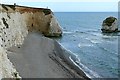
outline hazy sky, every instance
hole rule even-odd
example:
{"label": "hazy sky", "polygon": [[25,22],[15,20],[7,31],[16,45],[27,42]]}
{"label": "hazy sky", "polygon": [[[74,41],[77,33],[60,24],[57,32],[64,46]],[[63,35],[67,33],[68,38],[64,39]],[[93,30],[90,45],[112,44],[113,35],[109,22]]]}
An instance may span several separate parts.
{"label": "hazy sky", "polygon": [[51,11],[58,12],[92,12],[92,11],[96,12],[100,11],[98,12],[107,12],[105,11],[109,12],[118,11],[118,1],[120,0],[0,0],[2,2],[0,3],[12,4],[17,3],[15,4],[21,5],[35,7],[42,7],[46,8],[47,7],[51,9],[53,10]]}

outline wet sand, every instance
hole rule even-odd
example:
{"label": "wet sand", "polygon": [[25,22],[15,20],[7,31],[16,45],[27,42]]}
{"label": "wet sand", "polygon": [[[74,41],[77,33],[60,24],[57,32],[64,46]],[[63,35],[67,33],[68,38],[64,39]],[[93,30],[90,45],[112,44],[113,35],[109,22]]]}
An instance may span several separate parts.
{"label": "wet sand", "polygon": [[[15,47],[12,47],[8,49],[8,57],[15,67],[19,73],[22,78],[82,78],[84,74],[82,71],[80,76],[71,68],[68,67],[72,65],[72,63],[68,64],[70,65],[66,64],[67,59],[69,61],[63,54],[64,50],[58,48],[60,48],[59,44],[57,44],[57,42],[48,38],[44,37],[38,33],[29,33],[27,37],[26,37],[23,45]],[[68,56],[67,54],[66,56]],[[62,59],[64,60],[61,60]]]}

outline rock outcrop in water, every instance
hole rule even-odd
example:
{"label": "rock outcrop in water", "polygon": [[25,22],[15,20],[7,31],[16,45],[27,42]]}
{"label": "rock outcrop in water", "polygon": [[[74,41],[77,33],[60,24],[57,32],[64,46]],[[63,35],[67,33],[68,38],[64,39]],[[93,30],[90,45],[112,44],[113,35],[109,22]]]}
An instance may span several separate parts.
{"label": "rock outcrop in water", "polygon": [[117,18],[113,17],[109,17],[105,19],[102,24],[102,30],[101,28],[102,32],[107,33],[118,32],[118,22]]}
{"label": "rock outcrop in water", "polygon": [[27,33],[34,31],[39,32],[46,36],[61,36],[62,34],[62,32],[60,26],[54,16],[52,11],[49,9],[38,8],[26,7],[22,6],[10,5],[0,4],[0,79],[3,78],[18,78],[20,77],[16,70],[12,64],[9,60],[7,56],[7,49],[13,46],[22,45],[25,37],[29,34]]}

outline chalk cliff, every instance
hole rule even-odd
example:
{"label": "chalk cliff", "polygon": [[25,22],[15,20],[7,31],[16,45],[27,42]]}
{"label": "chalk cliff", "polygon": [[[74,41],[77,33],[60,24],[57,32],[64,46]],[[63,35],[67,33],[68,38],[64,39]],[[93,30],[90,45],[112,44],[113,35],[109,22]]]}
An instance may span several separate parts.
{"label": "chalk cliff", "polygon": [[[10,22],[12,18],[17,18],[16,20],[16,22],[20,22],[22,19],[23,20],[29,32],[30,31],[34,31],[32,30],[38,31],[45,35],[46,36],[61,36],[62,32],[60,28],[60,26],[55,17],[53,13],[50,9],[38,8],[27,7],[23,6],[7,5],[2,4],[1,6],[1,10],[0,10],[2,13],[2,14],[6,13],[7,15],[6,20],[9,21],[10,19]],[[21,16],[21,18],[20,16],[21,20],[17,17],[17,15],[17,14]],[[15,14],[16,16],[13,17],[14,16],[10,16]]]}
{"label": "chalk cliff", "polygon": [[7,57],[7,48],[9,48],[13,46],[22,45],[25,37],[26,37],[28,33],[34,31],[42,33],[45,36],[61,36],[62,34],[62,32],[60,26],[55,17],[53,13],[50,9],[36,8],[21,6],[14,5],[10,5],[0,4],[0,79],[3,78],[18,78],[20,77],[18,73],[12,64]]}

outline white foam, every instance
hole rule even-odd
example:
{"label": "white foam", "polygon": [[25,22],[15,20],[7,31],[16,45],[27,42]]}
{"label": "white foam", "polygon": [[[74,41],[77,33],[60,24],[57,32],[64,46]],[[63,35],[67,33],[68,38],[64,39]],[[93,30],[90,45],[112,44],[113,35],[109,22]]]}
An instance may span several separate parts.
{"label": "white foam", "polygon": [[78,47],[82,48],[80,47],[90,47],[94,45],[92,44],[88,44],[84,43],[80,43],[79,42]]}
{"label": "white foam", "polygon": [[118,36],[111,36],[113,35],[109,36],[105,35],[101,37],[103,38],[107,38],[105,39],[110,38],[118,38]]}
{"label": "white foam", "polygon": [[97,39],[85,38],[86,39],[95,44],[97,43],[101,43],[103,42]]}
{"label": "white foam", "polygon": [[[87,67],[81,63],[80,58],[78,58],[78,55],[74,54],[74,53],[67,49],[63,45],[61,45],[60,42],[59,45],[61,45],[62,48],[63,48],[72,54],[71,55],[74,55],[76,57],[76,61],[74,62],[74,60],[71,58],[71,56],[69,56],[69,58],[73,62],[73,64],[75,64],[80,70],[84,71],[84,72],[88,78],[89,77],[89,78],[101,78],[102,77],[97,74],[97,73],[91,70]],[[77,64],[77,63],[79,63]],[[78,65],[79,64],[79,65]]]}
{"label": "white foam", "polygon": [[70,34],[74,32],[71,32],[65,31],[62,33],[66,34]]}
{"label": "white foam", "polygon": [[[85,72],[86,76],[88,76],[90,78],[101,78],[101,76],[100,76],[95,72],[91,70],[80,62],[80,59],[76,59],[79,61],[74,62],[71,57],[70,55],[69,58],[77,67]],[[79,65],[77,64],[76,63],[76,62],[80,64]]]}

